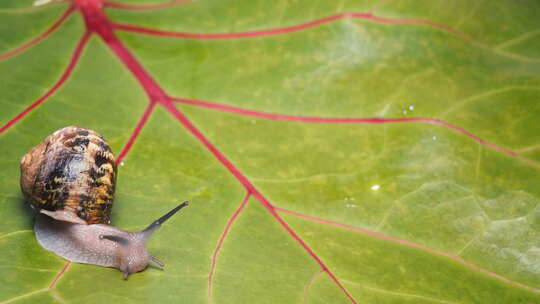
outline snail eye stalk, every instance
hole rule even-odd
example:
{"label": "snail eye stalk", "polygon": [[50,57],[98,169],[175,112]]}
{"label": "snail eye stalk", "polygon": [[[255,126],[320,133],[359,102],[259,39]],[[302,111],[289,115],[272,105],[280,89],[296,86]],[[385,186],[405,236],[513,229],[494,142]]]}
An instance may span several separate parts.
{"label": "snail eye stalk", "polygon": [[180,210],[185,207],[189,205],[189,201],[184,201],[184,202],[180,204],[176,207],[158,219],[152,223],[146,228],[143,230],[139,232],[144,240],[148,240],[155,230],[156,230],[166,221]]}
{"label": "snail eye stalk", "polygon": [[150,256],[150,260],[156,264],[160,267],[162,268],[165,267],[165,264],[159,260],[155,257],[154,256]]}

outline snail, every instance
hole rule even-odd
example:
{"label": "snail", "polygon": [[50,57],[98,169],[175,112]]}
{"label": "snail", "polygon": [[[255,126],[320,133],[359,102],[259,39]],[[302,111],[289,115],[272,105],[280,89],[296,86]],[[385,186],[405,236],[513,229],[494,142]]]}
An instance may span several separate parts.
{"label": "snail", "polygon": [[187,200],[152,223],[146,229],[136,232],[129,232],[110,225],[110,215],[114,197],[117,168],[111,148],[100,134],[92,130],[74,126],[69,126],[56,131],[27,153],[21,160],[21,189],[33,209],[39,212],[35,219],[34,229],[37,240],[42,247],[72,262],[97,265],[116,268],[123,272],[124,280],[132,273],[142,271],[152,262],[161,267],[165,265],[147,252],[146,244],[151,235],[164,222],[188,204]]}

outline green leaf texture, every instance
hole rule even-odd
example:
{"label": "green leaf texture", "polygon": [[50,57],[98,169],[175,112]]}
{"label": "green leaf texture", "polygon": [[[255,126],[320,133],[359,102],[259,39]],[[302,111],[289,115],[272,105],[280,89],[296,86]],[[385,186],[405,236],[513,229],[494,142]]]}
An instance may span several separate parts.
{"label": "green leaf texture", "polygon": [[[259,192],[269,204],[241,184],[241,179],[158,102],[132,148],[121,162],[112,223],[127,230],[140,229],[185,199],[191,205],[165,224],[149,243],[149,250],[167,265],[163,271],[153,266],[124,280],[119,270],[89,265],[70,264],[39,246],[32,231],[33,215],[19,188],[19,158],[53,131],[68,125],[81,125],[102,133],[117,154],[124,148],[149,102],[143,86],[98,34],[92,34],[67,82],[36,108],[0,135],[0,303],[353,303],[540,303],[540,24],[540,2],[532,0],[471,1],[327,0],[198,0],[150,10],[104,8],[107,18],[113,22],[165,31],[195,33],[234,33],[282,29],[338,15],[331,21],[295,31],[242,38],[198,39],[152,35],[116,30],[119,39],[168,96],[210,102],[236,109],[229,111],[181,103],[174,104]],[[80,10],[75,10],[56,31],[24,51],[0,60],[0,126],[4,125],[49,90],[62,75],[86,26]],[[0,54],[8,52],[46,31],[69,8],[70,1],[33,8],[33,0],[2,0],[0,6]],[[300,117],[403,119],[355,121],[301,121]],[[133,1],[117,3],[143,5],[161,1]]]}

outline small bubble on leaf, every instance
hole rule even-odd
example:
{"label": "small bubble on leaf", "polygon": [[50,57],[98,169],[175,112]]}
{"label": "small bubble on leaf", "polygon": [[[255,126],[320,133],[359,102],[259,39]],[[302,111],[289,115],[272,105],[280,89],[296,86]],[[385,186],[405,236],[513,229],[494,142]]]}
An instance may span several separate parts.
{"label": "small bubble on leaf", "polygon": [[380,189],[380,185],[376,184],[372,186],[371,185],[371,190],[376,191]]}

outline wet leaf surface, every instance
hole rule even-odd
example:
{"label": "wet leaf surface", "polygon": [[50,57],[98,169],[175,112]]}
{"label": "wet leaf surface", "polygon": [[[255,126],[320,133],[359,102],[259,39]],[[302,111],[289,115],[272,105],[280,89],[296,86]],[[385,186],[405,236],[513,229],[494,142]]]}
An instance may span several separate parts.
{"label": "wet leaf surface", "polygon": [[[105,2],[104,15],[87,16],[99,11],[98,0],[74,1],[74,12],[44,39],[19,52],[19,47],[46,32],[66,11],[71,2],[33,8],[31,0],[0,3],[0,87],[0,164],[0,303],[94,303],[98,302],[225,303],[531,303],[540,301],[540,136],[538,125],[540,90],[540,6],[534,1],[500,1],[496,3],[461,1],[201,1],[155,1]],[[94,129],[105,136],[120,159],[117,193],[112,221],[117,227],[139,230],[184,199],[192,204],[160,229],[149,245],[150,251],[167,264],[164,271],[152,267],[123,281],[119,270],[69,263],[40,248],[32,232],[32,214],[20,194],[18,162],[24,153],[56,129],[74,124]],[[90,32],[89,41],[81,40],[86,30]],[[16,117],[36,101],[35,107]]]}

